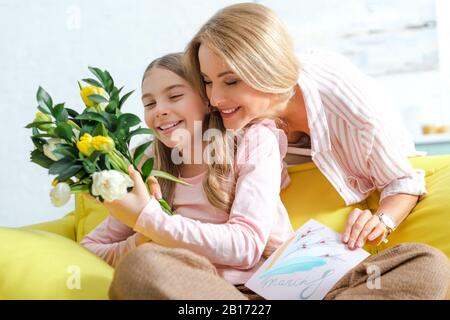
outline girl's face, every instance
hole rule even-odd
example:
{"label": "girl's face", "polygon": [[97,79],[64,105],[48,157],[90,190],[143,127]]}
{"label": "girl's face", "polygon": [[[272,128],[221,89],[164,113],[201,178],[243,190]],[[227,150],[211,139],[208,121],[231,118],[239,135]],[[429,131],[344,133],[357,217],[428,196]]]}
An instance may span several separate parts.
{"label": "girl's face", "polygon": [[262,92],[254,89],[247,84],[234,73],[225,62],[225,61],[205,45],[201,44],[199,50],[198,55],[199,59],[201,75],[205,84],[206,92],[212,106],[216,107],[220,111],[224,124],[227,129],[241,129],[254,119],[271,115],[271,107],[273,104],[274,94]]}
{"label": "girl's face", "polygon": [[[173,148],[180,145],[179,139],[173,139],[172,134],[176,129],[184,129],[190,134],[191,142],[194,137],[194,121],[203,121],[208,110],[206,105],[202,100],[200,96],[190,85],[185,79],[170,71],[162,68],[154,67],[145,76],[142,86],[142,99],[145,110],[145,121],[148,127],[154,130],[158,139],[168,147]],[[196,126],[197,130],[202,130],[202,126]]]}

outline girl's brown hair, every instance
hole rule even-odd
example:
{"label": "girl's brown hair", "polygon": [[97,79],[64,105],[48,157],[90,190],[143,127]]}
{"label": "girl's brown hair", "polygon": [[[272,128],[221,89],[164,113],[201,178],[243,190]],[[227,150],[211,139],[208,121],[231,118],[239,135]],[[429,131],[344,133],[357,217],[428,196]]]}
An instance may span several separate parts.
{"label": "girl's brown hair", "polygon": [[[234,139],[227,135],[220,115],[216,110],[212,110],[206,116],[203,122],[203,133],[208,129],[214,129],[219,130],[221,134],[214,136],[213,147],[214,154],[209,153],[205,153],[205,161],[208,166],[207,172],[203,180],[203,187],[209,202],[216,207],[229,213],[234,198],[235,172],[232,159],[236,148]],[[195,88],[187,75],[186,71],[183,64],[183,53],[172,53],[156,59],[149,64],[144,73],[143,80],[147,74],[154,68],[161,68],[172,72],[189,82],[193,88]],[[153,143],[153,150],[155,157],[155,169],[164,171],[178,177],[180,173],[179,166],[174,164],[171,157],[173,151],[156,138]],[[175,183],[166,179],[158,179],[163,196],[172,207],[175,188]],[[203,96],[205,102],[207,104],[207,99]]]}

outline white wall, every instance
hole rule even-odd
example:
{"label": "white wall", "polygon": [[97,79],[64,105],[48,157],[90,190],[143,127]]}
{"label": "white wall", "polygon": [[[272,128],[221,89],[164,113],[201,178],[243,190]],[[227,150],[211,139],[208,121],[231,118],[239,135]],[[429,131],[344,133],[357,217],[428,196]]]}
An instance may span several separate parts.
{"label": "white wall", "polygon": [[[420,136],[422,124],[450,124],[449,103],[445,101],[450,80],[450,72],[443,73],[440,69],[440,60],[449,60],[450,33],[448,25],[450,20],[449,0],[440,0],[437,5],[435,0],[330,0],[296,1],[287,6],[286,1],[264,0],[259,2],[270,6],[282,17],[294,38],[299,53],[312,46],[323,47],[340,52],[348,57],[366,73],[376,78],[387,90],[397,104],[397,117],[416,137]],[[436,13],[438,11],[441,23],[439,33],[437,27]],[[442,89],[443,83],[447,84],[446,88]]]}
{"label": "white wall", "polygon": [[178,0],[152,1],[146,0],[114,1],[98,0],[94,1],[82,0],[61,1],[53,0],[25,1],[0,0],[0,109],[1,113],[0,136],[0,226],[17,226],[59,218],[73,209],[73,201],[62,208],[55,208],[50,204],[49,194],[52,177],[47,175],[46,170],[29,161],[29,152],[33,149],[29,137],[32,130],[23,127],[34,118],[36,110],[35,92],[40,84],[52,95],[54,101],[63,102],[76,109],[82,110],[76,81],[90,75],[87,66],[92,65],[107,69],[120,85],[124,85],[127,91],[137,89],[125,106],[127,111],[135,113],[143,119],[143,110],[140,100],[140,83],[143,71],[151,60],[165,53],[183,50],[185,45],[204,21],[220,8],[237,1],[222,0],[218,1],[186,1]]}
{"label": "white wall", "polygon": [[[59,218],[73,209],[73,201],[62,208],[53,208],[48,195],[52,178],[41,168],[28,160],[32,146],[29,129],[24,129],[24,125],[32,120],[36,111],[35,93],[38,86],[43,86],[57,102],[65,101],[68,106],[81,110],[76,80],[89,76],[87,66],[91,65],[108,69],[119,84],[125,86],[125,90],[138,89],[125,106],[127,111],[143,116],[139,86],[143,70],[151,60],[165,53],[181,50],[203,22],[220,8],[237,1],[166,0],[162,1],[136,0],[97,1],[77,0],[68,1],[48,0],[26,1],[0,0],[0,108],[2,122],[0,126],[0,226],[17,226]],[[400,110],[411,119],[406,119],[412,131],[417,129],[418,120],[425,116],[441,118],[435,109],[436,100],[444,106],[442,95],[448,90],[449,60],[449,25],[438,34],[433,24],[411,31],[404,28],[409,24],[416,25],[434,18],[435,0],[345,0],[293,0],[273,1],[259,1],[278,12],[294,36],[298,50],[318,46],[328,47],[348,55],[365,71],[378,77],[394,92]],[[438,59],[446,59],[446,73],[440,73]],[[447,22],[449,18],[448,0],[438,0],[441,7],[446,6]],[[445,79],[446,89],[441,89],[439,78]],[[437,46],[437,36],[448,44]],[[438,53],[438,48],[445,51],[445,57]]]}

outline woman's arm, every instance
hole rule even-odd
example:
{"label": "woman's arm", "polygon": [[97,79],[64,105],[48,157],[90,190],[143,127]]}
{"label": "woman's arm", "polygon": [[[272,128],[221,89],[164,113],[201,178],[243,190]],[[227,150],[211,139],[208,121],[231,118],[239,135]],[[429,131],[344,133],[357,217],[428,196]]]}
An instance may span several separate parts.
{"label": "woman's arm", "polygon": [[[424,175],[423,171],[414,169],[409,162],[407,157],[396,144],[394,139],[385,131],[379,121],[375,120],[370,125],[367,130],[369,134],[362,135],[361,144],[361,150],[367,150],[366,154],[362,155],[367,159],[365,165],[368,169],[368,177],[381,192],[380,197],[380,204],[376,214],[383,212],[390,215],[395,221],[398,226],[408,215],[415,206],[420,197],[426,194]],[[377,215],[372,215],[370,211],[355,209],[348,217],[346,229],[342,236],[343,243],[348,243],[349,248],[353,249],[357,247],[362,247],[368,240],[372,244],[379,244],[387,234],[387,228]]]}
{"label": "woman's arm", "polygon": [[[364,180],[366,190],[370,185],[381,191],[379,208],[376,213],[378,214],[382,212],[390,215],[398,225],[405,219],[414,207],[420,197],[426,194],[424,172],[413,168],[408,160],[406,150],[413,151],[413,143],[404,139],[404,129],[400,127],[393,127],[391,119],[385,119],[379,109],[389,110],[385,105],[390,105],[388,97],[381,95],[382,91],[375,82],[360,71],[347,59],[338,56],[325,59],[325,63],[335,62],[333,68],[337,85],[334,91],[336,101],[340,101],[339,107],[341,112],[351,116],[358,125],[357,130],[348,131],[358,133],[351,137],[351,141],[355,144],[359,154],[355,157],[361,170],[357,179]],[[386,226],[380,220],[377,215],[373,215],[369,210],[354,209],[348,217],[346,228],[342,236],[343,242],[348,243],[350,248],[361,247],[367,240],[379,243],[387,233]],[[393,125],[401,126],[401,122]]]}

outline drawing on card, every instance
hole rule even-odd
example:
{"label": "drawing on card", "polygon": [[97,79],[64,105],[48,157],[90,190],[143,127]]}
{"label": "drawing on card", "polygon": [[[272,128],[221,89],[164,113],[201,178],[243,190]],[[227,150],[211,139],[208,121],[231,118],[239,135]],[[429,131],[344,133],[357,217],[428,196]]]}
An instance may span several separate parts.
{"label": "drawing on card", "polygon": [[370,255],[362,249],[351,251],[341,241],[339,234],[326,226],[314,220],[309,220],[289,239],[282,244],[263,264],[247,282],[246,286],[267,299],[322,299],[337,281],[354,266]]}
{"label": "drawing on card", "polygon": [[[296,272],[300,272],[309,271],[315,268],[326,265],[327,260],[336,260],[345,261],[340,256],[342,254],[334,254],[332,253],[340,243],[340,239],[337,237],[323,236],[320,232],[326,229],[323,227],[319,227],[315,228],[309,228],[305,231],[294,237],[283,246],[265,270],[260,274],[260,278],[265,278],[274,275],[288,274]],[[319,254],[310,255],[311,249],[315,249],[315,252]],[[290,247],[286,245],[290,243]]]}

